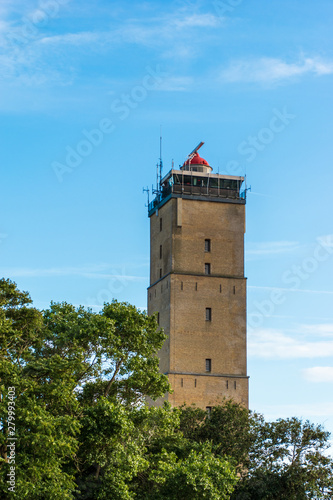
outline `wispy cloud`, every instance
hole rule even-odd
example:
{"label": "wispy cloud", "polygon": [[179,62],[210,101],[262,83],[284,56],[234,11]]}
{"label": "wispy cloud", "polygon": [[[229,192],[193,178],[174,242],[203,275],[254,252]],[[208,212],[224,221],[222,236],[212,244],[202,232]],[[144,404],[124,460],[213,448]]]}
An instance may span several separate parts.
{"label": "wispy cloud", "polygon": [[[115,20],[110,13],[109,29],[105,30],[105,22],[102,29],[90,30],[64,31],[61,18],[64,13],[68,16],[73,15],[74,6],[70,6],[70,0],[62,0],[54,15],[49,14],[40,22],[33,21],[37,17],[35,11],[27,12],[27,6],[21,3],[21,16],[15,7],[15,17],[10,12],[11,6],[9,1],[2,9],[8,16],[3,15],[0,21],[0,46],[4,49],[0,56],[0,79],[7,82],[12,82],[16,85],[30,85],[61,84],[62,79],[65,85],[74,83],[76,72],[80,72],[80,57],[87,59],[88,55],[102,52],[106,54],[127,46],[134,45],[144,47],[152,51],[152,56],[158,55],[159,59],[181,61],[194,59],[211,38],[213,29],[220,25],[220,17],[211,13],[194,11],[193,5],[180,8],[171,13],[158,17],[153,15],[153,11],[147,8],[147,15],[136,17]],[[187,89],[188,81],[178,75],[178,80],[169,81],[162,90],[181,91]],[[52,21],[52,31],[47,29],[48,23]],[[203,29],[199,38],[196,33],[198,29]]]}
{"label": "wispy cloud", "polygon": [[163,78],[163,82],[158,86],[158,90],[161,91],[186,91],[192,84],[193,83],[193,79],[189,77],[170,77]]}
{"label": "wispy cloud", "polygon": [[272,291],[276,291],[292,293],[299,293],[314,294],[333,295],[333,291],[327,290],[313,290],[309,289],[291,288],[276,287],[270,286],[262,286],[250,285],[249,284],[248,289],[254,289]]}
{"label": "wispy cloud", "polygon": [[319,335],[323,337],[333,337],[333,323],[326,323],[322,324],[309,325],[309,324],[304,325],[300,325],[300,330],[306,334],[315,335]]}
{"label": "wispy cloud", "polygon": [[333,416],[333,402],[328,402],[319,403],[290,404],[266,405],[262,408],[258,408],[257,411],[264,413],[266,418],[271,420],[279,418],[287,418],[291,416],[297,416],[301,418],[312,418],[314,417],[322,419]]}
{"label": "wispy cloud", "polygon": [[123,269],[112,270],[110,273],[105,271],[111,267],[109,266],[102,265],[100,266],[76,267],[62,267],[40,268],[6,268],[1,269],[1,275],[12,278],[33,277],[46,277],[69,276],[77,276],[94,279],[112,279],[141,280],[146,280],[147,276],[138,276],[126,274]]}
{"label": "wispy cloud", "polygon": [[176,18],[172,24],[177,28],[183,29],[184,28],[200,27],[203,28],[214,27],[221,24],[221,21],[219,17],[215,15],[208,13],[203,14],[194,14],[186,16],[182,18]]}
{"label": "wispy cloud", "polygon": [[220,77],[223,82],[239,82],[272,83],[282,82],[294,78],[309,74],[317,76],[327,75],[333,73],[333,61],[320,59],[319,57],[302,57],[296,62],[287,62],[281,59],[275,58],[261,57],[261,58],[249,60],[238,60],[233,62],[225,69],[221,72]]}
{"label": "wispy cloud", "polygon": [[[249,346],[248,350],[249,356],[254,357],[270,359],[288,359],[305,358],[328,357],[333,355],[333,340],[320,339],[320,326],[319,324],[318,335],[315,339],[309,336],[298,327],[292,332],[284,333],[286,332],[276,329],[258,329],[252,332],[249,336]],[[315,325],[312,326],[315,332]]]}
{"label": "wispy cloud", "polygon": [[246,251],[246,256],[261,256],[281,254],[292,252],[300,248],[299,242],[287,241],[276,241],[274,242],[268,242],[248,243]]}
{"label": "wispy cloud", "polygon": [[73,45],[80,46],[88,44],[93,44],[100,43],[102,40],[107,41],[110,39],[110,34],[99,33],[89,32],[69,33],[59,35],[49,36],[40,38],[39,41],[40,44],[49,45]]}
{"label": "wispy cloud", "polygon": [[305,369],[303,371],[304,376],[307,381],[318,383],[324,383],[326,382],[333,383],[333,366],[320,366],[318,367],[313,367]]}

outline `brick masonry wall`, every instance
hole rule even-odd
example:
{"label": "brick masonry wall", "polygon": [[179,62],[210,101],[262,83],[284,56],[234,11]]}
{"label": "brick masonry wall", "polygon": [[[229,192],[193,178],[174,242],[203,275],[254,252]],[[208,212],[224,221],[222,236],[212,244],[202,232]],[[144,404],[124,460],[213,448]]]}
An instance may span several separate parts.
{"label": "brick masonry wall", "polygon": [[[148,313],[159,312],[160,323],[168,337],[160,353],[160,370],[169,376],[174,392],[167,397],[173,405],[196,403],[199,407],[211,406],[224,397],[230,397],[248,406],[248,381],[246,373],[246,280],[244,276],[244,252],[245,206],[241,204],[224,203],[171,198],[156,214],[151,215],[151,286],[148,290]],[[210,373],[205,372],[205,359],[211,359],[212,368]],[[205,239],[211,239],[211,252],[205,252]],[[205,262],[210,264],[211,275],[205,275]],[[206,310],[211,307],[211,321],[206,321]]]}

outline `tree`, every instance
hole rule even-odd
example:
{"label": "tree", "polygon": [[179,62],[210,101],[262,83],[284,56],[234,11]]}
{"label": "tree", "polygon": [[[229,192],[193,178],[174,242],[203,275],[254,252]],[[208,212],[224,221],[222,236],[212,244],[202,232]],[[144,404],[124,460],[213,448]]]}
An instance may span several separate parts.
{"label": "tree", "polygon": [[203,443],[207,441],[213,443],[213,449],[215,454],[221,456],[227,456],[238,468],[240,475],[249,465],[249,455],[250,451],[255,445],[257,438],[257,432],[262,420],[261,416],[251,412],[242,405],[230,399],[223,399],[219,405],[213,407],[210,414],[194,406],[189,407],[185,406],[182,407],[181,422],[181,429],[185,436],[195,441]]}
{"label": "tree", "polygon": [[243,479],[238,485],[232,498],[236,500],[260,499],[285,500],[331,499],[333,495],[333,463],[331,458],[325,453],[329,446],[329,433],[319,425],[317,426],[307,421],[303,422],[296,417],[288,419],[280,419],[275,422],[263,422],[258,430],[257,441],[250,451],[249,469]]}
{"label": "tree", "polygon": [[1,405],[1,498],[6,498],[9,492],[6,478],[9,468],[7,453],[8,439],[8,388],[15,387],[15,410],[17,447],[20,451],[16,458],[16,498],[42,499],[72,498],[76,480],[82,485],[91,478],[91,472],[98,483],[101,470],[106,478],[108,453],[117,440],[121,441],[131,425],[125,417],[125,409],[142,403],[146,395],[155,398],[161,396],[169,389],[167,378],[159,373],[156,353],[161,347],[165,337],[154,317],[150,317],[126,303],[120,304],[115,301],[105,306],[101,313],[94,313],[81,307],[77,308],[67,303],[57,304],[52,303],[50,308],[42,313],[32,307],[29,294],[19,291],[14,283],[3,279],[0,283],[0,371],[2,398]]}
{"label": "tree", "polygon": [[146,498],[156,498],[172,500],[185,500],[189,499],[198,500],[203,499],[218,500],[229,499],[232,492],[237,481],[236,471],[227,460],[214,454],[208,442],[202,445],[193,445],[188,455],[184,459],[179,459],[175,453],[162,452],[156,467],[150,474],[150,479],[154,481],[155,485],[152,491]]}
{"label": "tree", "polygon": [[163,408],[141,408],[132,413],[132,419],[139,434],[143,440],[142,445],[146,465],[132,480],[130,484],[130,491],[135,494],[135,498],[144,500],[160,498],[165,499],[220,499],[229,498],[238,479],[235,468],[226,458],[217,456],[213,452],[211,443],[198,443],[185,437],[180,429],[180,423],[182,410],[175,408],[171,409],[170,405],[165,403]]}
{"label": "tree", "polygon": [[224,400],[219,406],[213,407],[210,415],[198,408],[183,406],[182,411],[180,428],[185,436],[191,440],[202,443],[211,442],[215,455],[226,457],[237,469],[240,479],[231,498],[235,500],[284,500],[329,499],[333,498],[333,462],[326,452],[329,445],[329,434],[322,427],[296,418],[280,419],[275,422],[265,422],[263,417],[230,400]]}
{"label": "tree", "polygon": [[[209,414],[195,407],[172,408],[167,404],[159,408],[149,408],[145,403],[145,397],[158,398],[170,389],[167,378],[159,373],[157,355],[165,338],[154,317],[150,317],[129,304],[114,301],[98,313],[65,303],[51,305],[49,309],[41,312],[34,308],[28,293],[19,291],[12,281],[1,279],[0,288],[0,497],[30,500],[106,500],[110,498],[132,500],[205,498],[243,500],[284,500],[329,499],[333,496],[332,461],[325,453],[330,435],[320,427],[294,418],[270,423],[231,400],[225,400]],[[8,491],[8,475],[13,457],[13,437],[15,437],[15,462],[16,484],[14,493]]]}
{"label": "tree", "polygon": [[[72,498],[67,492],[74,487],[74,476],[65,470],[69,460],[73,459],[77,446],[75,436],[79,428],[78,423],[70,414],[76,399],[63,389],[65,382],[52,384],[52,374],[55,370],[55,361],[50,359],[38,360],[36,354],[42,347],[44,340],[43,318],[41,313],[31,306],[31,300],[28,293],[18,291],[15,284],[3,278],[0,282],[0,366],[1,394],[0,417],[1,473],[0,484],[1,498],[14,497],[22,499],[63,498]],[[9,490],[8,475],[14,466],[16,483],[15,490]],[[62,370],[57,367],[56,371],[60,374]]]}

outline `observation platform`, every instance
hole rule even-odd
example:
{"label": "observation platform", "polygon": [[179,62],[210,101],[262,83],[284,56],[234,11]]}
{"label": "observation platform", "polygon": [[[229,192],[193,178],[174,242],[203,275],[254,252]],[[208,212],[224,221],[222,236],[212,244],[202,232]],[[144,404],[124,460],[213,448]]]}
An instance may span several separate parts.
{"label": "observation platform", "polygon": [[244,184],[244,177],[219,174],[213,174],[208,170],[212,167],[204,168],[197,167],[195,171],[191,164],[188,169],[185,163],[181,170],[171,169],[166,176],[163,177],[160,183],[160,189],[156,192],[156,196],[148,206],[148,213],[149,217],[172,197],[179,198],[229,203],[246,204],[246,188]]}

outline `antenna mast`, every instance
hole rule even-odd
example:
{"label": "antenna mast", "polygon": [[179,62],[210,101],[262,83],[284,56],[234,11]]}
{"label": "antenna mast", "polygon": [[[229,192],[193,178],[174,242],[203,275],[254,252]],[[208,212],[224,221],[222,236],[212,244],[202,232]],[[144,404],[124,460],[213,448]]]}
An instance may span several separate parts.
{"label": "antenna mast", "polygon": [[161,190],[162,172],[163,168],[162,155],[162,126],[160,126],[160,152],[159,165],[159,169],[160,183],[159,187]]}
{"label": "antenna mast", "polygon": [[146,192],[147,194],[147,204],[144,206],[149,207],[150,200],[149,199],[149,189],[147,185],[147,188],[143,188],[143,193]]}

